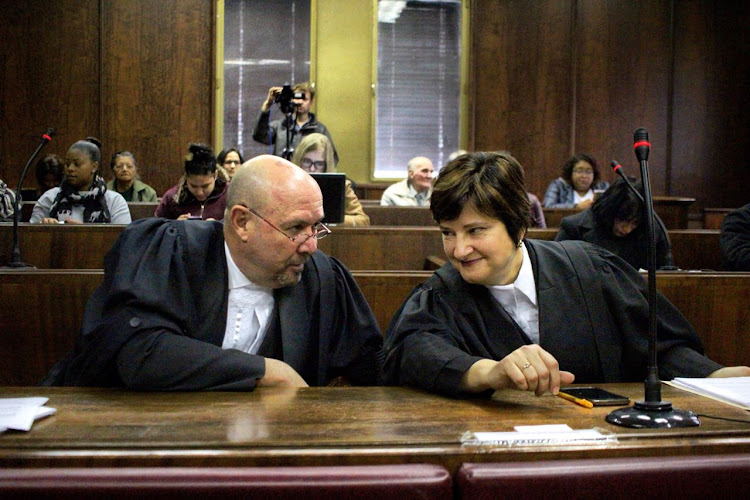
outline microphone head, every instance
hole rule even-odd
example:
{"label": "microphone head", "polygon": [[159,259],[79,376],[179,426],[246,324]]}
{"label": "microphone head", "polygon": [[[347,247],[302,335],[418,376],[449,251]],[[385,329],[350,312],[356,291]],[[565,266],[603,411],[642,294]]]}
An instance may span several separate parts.
{"label": "microphone head", "polygon": [[42,136],[43,144],[45,144],[50,141],[51,141],[56,132],[55,128],[49,127],[46,131]]}
{"label": "microphone head", "polygon": [[614,172],[619,173],[620,169],[622,168],[620,164],[616,160],[612,160],[611,163],[611,168],[612,168]]}
{"label": "microphone head", "polygon": [[650,149],[650,145],[648,133],[646,129],[640,126],[634,133],[634,148],[636,156],[639,162],[644,161],[648,159]]}

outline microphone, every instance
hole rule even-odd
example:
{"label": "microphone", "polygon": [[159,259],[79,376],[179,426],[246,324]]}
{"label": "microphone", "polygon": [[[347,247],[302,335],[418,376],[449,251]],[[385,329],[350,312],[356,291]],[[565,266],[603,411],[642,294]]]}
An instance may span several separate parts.
{"label": "microphone", "polygon": [[22,262],[18,240],[18,226],[20,214],[20,202],[23,183],[27,172],[30,165],[45,145],[51,141],[56,132],[55,128],[48,128],[42,135],[40,143],[25,165],[20,176],[14,208],[13,231],[13,248],[10,261],[3,268],[23,269],[36,268],[33,265]]}
{"label": "microphone", "polygon": [[634,148],[637,160],[641,162],[647,161],[649,154],[651,145],[649,141],[648,133],[646,129],[640,126],[634,133]]}
{"label": "microphone", "polygon": [[644,199],[640,192],[635,188],[628,177],[624,173],[621,165],[615,160],[611,160],[611,166],[614,172],[618,174],[628,186],[630,189],[642,203],[646,203]]}
{"label": "microphone", "polygon": [[[607,415],[606,421],[613,424],[633,428],[665,428],[698,426],[701,422],[693,412],[674,409],[671,402],[661,400],[661,382],[658,377],[657,356],[657,320],[656,261],[656,250],[654,224],[653,198],[651,193],[647,159],[650,149],[648,134],[645,128],[639,127],[634,134],[634,150],[640,164],[648,241],[647,255],[648,271],[648,294],[649,316],[648,358],[647,376],[644,382],[645,395],[644,400],[635,402],[633,406],[616,410]],[[623,176],[621,166],[613,161],[613,170]],[[628,182],[628,186],[634,187]]]}

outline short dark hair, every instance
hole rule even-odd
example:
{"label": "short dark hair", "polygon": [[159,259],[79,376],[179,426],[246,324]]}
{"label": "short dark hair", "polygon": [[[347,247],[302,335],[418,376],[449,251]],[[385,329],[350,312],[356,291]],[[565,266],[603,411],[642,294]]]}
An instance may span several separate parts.
{"label": "short dark hair", "polygon": [[189,151],[185,159],[184,167],[186,175],[213,175],[217,169],[217,163],[212,148],[207,145],[199,143],[189,143]]}
{"label": "short dark hair", "polygon": [[[644,205],[623,179],[617,179],[605,192],[601,194],[591,207],[591,211],[596,225],[608,231],[611,231],[615,220],[627,221],[634,220],[641,221]],[[630,176],[629,179],[638,192],[643,193],[643,189],[642,182]],[[643,230],[643,225],[639,225],[635,230]]]}
{"label": "short dark hair", "polygon": [[236,152],[239,158],[240,164],[244,163],[243,157],[239,150],[233,147],[228,149],[222,150],[217,157],[216,161],[218,165],[223,165],[226,157],[230,152]]}
{"label": "short dark hair", "polygon": [[589,163],[592,167],[594,172],[594,178],[592,182],[592,187],[598,183],[601,177],[598,165],[595,159],[586,153],[578,153],[570,158],[564,165],[562,171],[562,177],[568,184],[572,185],[572,172],[576,164],[582,161]]}
{"label": "short dark hair", "polygon": [[53,153],[49,153],[39,160],[35,166],[35,175],[38,185],[42,186],[44,182],[44,177],[50,174],[54,175],[57,180],[58,185],[62,182],[64,165],[63,160],[57,155]]}
{"label": "short dark hair", "polygon": [[480,214],[502,221],[511,237],[517,244],[530,225],[530,203],[525,189],[524,172],[519,162],[507,151],[479,152],[469,153],[459,156],[442,168],[434,185],[430,206],[434,218],[437,222],[457,220],[466,204],[471,204]]}

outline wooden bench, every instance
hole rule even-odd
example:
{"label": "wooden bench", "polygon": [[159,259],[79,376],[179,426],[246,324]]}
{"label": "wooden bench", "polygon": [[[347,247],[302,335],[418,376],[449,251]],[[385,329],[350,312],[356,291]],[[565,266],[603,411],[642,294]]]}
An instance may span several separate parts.
{"label": "wooden bench", "polygon": [[[153,217],[155,211],[158,206],[158,203],[150,202],[129,202],[128,205],[131,215],[131,219],[135,220],[144,218]],[[36,202],[30,201],[22,202],[20,222],[27,222],[30,220],[33,210],[33,208]]]}
{"label": "wooden bench", "polygon": [[706,207],[702,209],[703,223],[703,229],[721,229],[722,224],[724,219],[727,214],[737,209],[734,208],[712,208]]}
{"label": "wooden bench", "polygon": [[[0,351],[0,385],[33,385],[39,382],[54,364],[71,348],[80,328],[87,300],[103,279],[103,270],[34,270],[22,271],[0,270]],[[706,273],[664,272],[657,274],[657,288],[679,308],[700,334],[706,353],[713,359],[725,365],[750,364],[750,290],[750,273]],[[382,331],[386,330],[391,319],[413,288],[430,277],[432,272],[359,271],[352,273],[372,309]]]}

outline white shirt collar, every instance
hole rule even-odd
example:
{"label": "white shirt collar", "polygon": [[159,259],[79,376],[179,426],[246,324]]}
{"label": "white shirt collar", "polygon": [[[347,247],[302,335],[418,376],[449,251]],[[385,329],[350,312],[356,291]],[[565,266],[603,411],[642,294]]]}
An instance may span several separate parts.
{"label": "white shirt collar", "polygon": [[228,289],[230,290],[247,286],[259,288],[263,288],[256,285],[243,274],[234,261],[229,250],[227,243],[225,241],[224,245],[228,272]]}
{"label": "white shirt collar", "polygon": [[537,297],[535,285],[535,281],[528,251],[524,242],[521,246],[522,256],[522,264],[515,282],[505,285],[500,285],[488,287],[488,288],[501,290],[506,289],[516,289],[522,293],[530,300],[532,304],[537,305]]}

